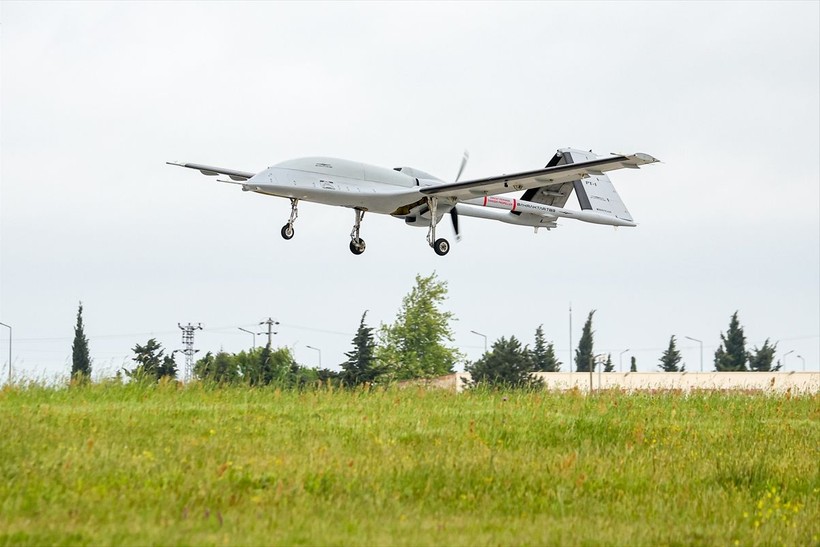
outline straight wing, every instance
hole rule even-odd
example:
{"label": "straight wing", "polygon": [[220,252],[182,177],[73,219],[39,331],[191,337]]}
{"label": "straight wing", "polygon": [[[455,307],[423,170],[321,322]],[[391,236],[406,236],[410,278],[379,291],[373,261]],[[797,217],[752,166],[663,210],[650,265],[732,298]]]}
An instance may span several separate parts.
{"label": "straight wing", "polygon": [[500,194],[540,187],[557,185],[623,168],[638,168],[643,165],[659,161],[648,154],[637,153],[632,155],[618,155],[570,164],[557,165],[536,170],[467,181],[424,187],[418,189],[422,194],[442,198],[450,198],[464,200],[480,196]]}
{"label": "straight wing", "polygon": [[216,176],[220,174],[229,176],[233,181],[245,181],[256,175],[256,173],[218,167],[209,166],[200,164],[190,163],[166,162],[166,164],[199,170],[203,175],[212,176]]}

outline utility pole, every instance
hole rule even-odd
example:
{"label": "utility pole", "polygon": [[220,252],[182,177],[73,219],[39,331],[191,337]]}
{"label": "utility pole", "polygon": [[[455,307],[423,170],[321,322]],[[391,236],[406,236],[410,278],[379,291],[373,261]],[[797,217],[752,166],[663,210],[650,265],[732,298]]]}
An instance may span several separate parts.
{"label": "utility pole", "polygon": [[281,324],[277,321],[272,320],[270,317],[268,319],[259,323],[259,325],[267,325],[267,336],[268,340],[267,344],[270,348],[272,344],[272,335],[277,334],[278,333],[273,331],[273,326]]}
{"label": "utility pole", "polygon": [[182,330],[182,342],[184,349],[180,350],[185,356],[184,380],[188,381],[192,378],[193,362],[194,364],[193,357],[198,350],[194,349],[194,330],[202,330],[201,324],[199,323],[195,326],[190,323],[184,326],[178,323],[178,327]]}

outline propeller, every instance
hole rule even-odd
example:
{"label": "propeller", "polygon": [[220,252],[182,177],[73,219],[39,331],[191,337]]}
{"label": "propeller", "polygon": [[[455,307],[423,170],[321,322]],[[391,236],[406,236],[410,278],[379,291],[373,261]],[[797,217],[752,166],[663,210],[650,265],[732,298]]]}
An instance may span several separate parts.
{"label": "propeller", "polygon": [[[450,215],[457,242],[461,238],[459,230],[458,214],[455,204],[450,210]],[[459,181],[465,167],[469,158],[469,153],[465,149],[457,175],[454,182],[455,184]]]}

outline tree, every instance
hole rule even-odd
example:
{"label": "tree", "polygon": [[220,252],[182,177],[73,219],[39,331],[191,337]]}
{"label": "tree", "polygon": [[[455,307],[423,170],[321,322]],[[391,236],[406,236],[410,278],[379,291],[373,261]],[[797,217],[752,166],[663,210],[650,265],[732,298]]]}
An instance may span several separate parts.
{"label": "tree", "polygon": [[635,356],[631,356],[630,367],[630,372],[637,372],[636,358]]}
{"label": "tree", "polygon": [[78,308],[76,325],[74,329],[75,334],[72,346],[72,361],[71,378],[80,380],[90,378],[91,372],[91,362],[89,348],[89,342],[84,332],[84,326],[82,314],[84,308],[81,301]]}
{"label": "tree", "polygon": [[607,359],[605,363],[604,364],[604,372],[613,372],[614,370],[614,365],[613,365],[611,353],[610,353],[608,354],[607,355]]}
{"label": "tree", "polygon": [[454,315],[449,312],[443,312],[439,308],[446,298],[447,292],[446,282],[437,280],[434,273],[427,277],[415,276],[416,285],[409,294],[404,297],[401,308],[393,324],[381,326],[379,336],[381,343],[376,353],[377,358],[396,379],[429,378],[453,372],[455,363],[462,357],[457,349],[445,345],[453,340],[453,334],[449,324]]}
{"label": "tree", "polygon": [[165,378],[169,378],[173,379],[176,378],[178,370],[177,369],[176,363],[172,355],[170,356],[164,356],[161,363],[157,369],[157,375],[159,379]]}
{"label": "tree", "polygon": [[745,336],[739,323],[737,310],[731,317],[729,328],[726,334],[721,333],[721,338],[722,342],[715,353],[715,358],[714,363],[716,371],[746,371],[746,361],[748,357],[745,347]]}
{"label": "tree", "polygon": [[658,367],[665,372],[683,372],[686,365],[678,366],[682,359],[682,357],[676,346],[675,336],[671,335],[669,345],[662,355]]}
{"label": "tree", "polygon": [[593,338],[594,332],[592,329],[592,320],[595,310],[591,310],[583,328],[582,335],[575,353],[576,372],[589,372],[591,363],[594,357],[593,352]]}
{"label": "tree", "polygon": [[235,356],[220,350],[215,356],[209,351],[205,356],[197,361],[194,366],[194,374],[200,379],[212,381],[218,383],[233,383],[239,379],[239,370]]}
{"label": "tree", "polygon": [[491,350],[483,355],[479,360],[466,366],[465,370],[471,374],[470,386],[483,385],[498,388],[502,387],[511,388],[529,388],[541,385],[541,379],[531,376],[535,369],[533,355],[526,347],[522,348],[520,342],[512,335],[509,340],[503,337],[493,343]]}
{"label": "tree", "polygon": [[355,336],[352,341],[353,349],[345,354],[347,360],[341,364],[342,372],[340,377],[344,385],[353,386],[366,383],[372,383],[383,371],[376,357],[376,347],[372,327],[368,327],[365,323],[367,311],[365,311],[361,318],[359,327]]}
{"label": "tree", "polygon": [[286,387],[292,383],[292,375],[298,366],[293,357],[290,349],[286,347],[282,347],[272,351],[267,345],[262,354],[264,360],[261,365],[261,383],[264,385],[274,384],[279,386]]}
{"label": "tree", "polygon": [[781,369],[781,364],[779,363],[773,367],[772,365],[774,360],[777,344],[771,345],[768,338],[767,338],[763,346],[759,350],[756,346],[748,356],[749,365],[750,371],[762,372],[777,371]]}
{"label": "tree", "polygon": [[539,325],[535,333],[535,344],[532,352],[532,356],[534,363],[534,370],[548,372],[559,372],[561,363],[557,359],[554,350],[553,342],[546,344],[543,331],[543,325]]}
{"label": "tree", "polygon": [[164,356],[164,351],[161,345],[153,337],[144,345],[136,344],[132,350],[136,356],[132,359],[138,364],[135,368],[130,370],[124,369],[127,376],[134,379],[138,379],[157,380],[164,376],[176,377],[176,366],[171,356]]}

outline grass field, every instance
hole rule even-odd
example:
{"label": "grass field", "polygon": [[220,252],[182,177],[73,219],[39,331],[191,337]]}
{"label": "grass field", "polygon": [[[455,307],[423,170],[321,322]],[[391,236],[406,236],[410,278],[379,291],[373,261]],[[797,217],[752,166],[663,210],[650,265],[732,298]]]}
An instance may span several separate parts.
{"label": "grass field", "polygon": [[171,544],[221,545],[320,544],[345,545],[679,544],[756,545],[761,544],[820,545],[820,396],[700,393],[630,394],[607,392],[589,397],[578,393],[454,393],[414,389],[373,392],[280,392],[272,389],[180,387],[172,386],[114,385],[59,389],[34,386],[0,390],[0,545]]}

